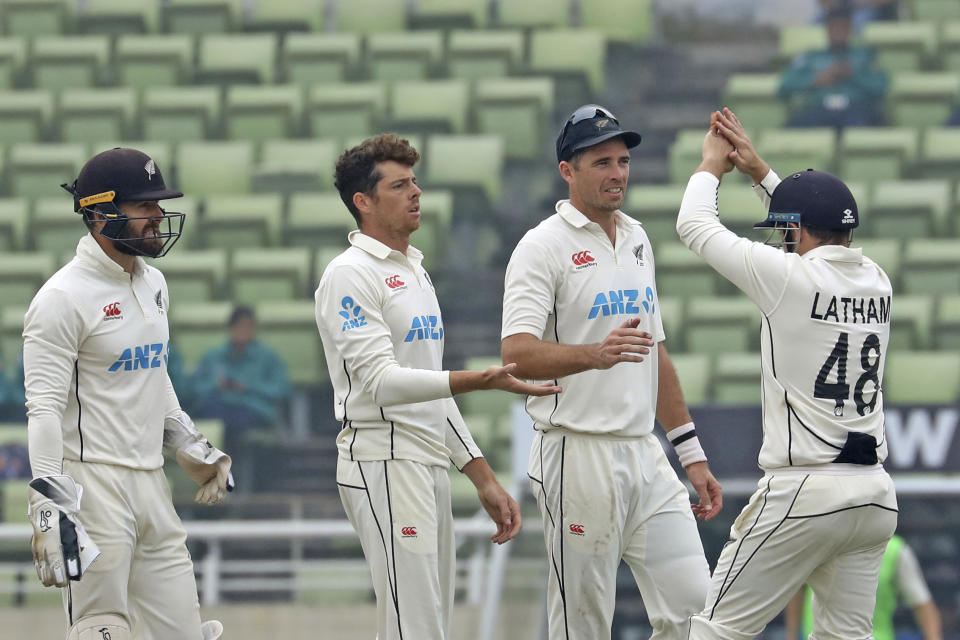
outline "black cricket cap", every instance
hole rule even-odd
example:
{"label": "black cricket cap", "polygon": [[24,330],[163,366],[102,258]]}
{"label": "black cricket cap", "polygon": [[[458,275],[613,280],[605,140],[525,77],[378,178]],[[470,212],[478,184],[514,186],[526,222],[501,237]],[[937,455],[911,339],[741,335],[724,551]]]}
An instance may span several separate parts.
{"label": "black cricket cap", "polygon": [[798,224],[830,230],[849,230],[857,227],[859,223],[857,204],[848,187],[838,178],[826,172],[810,169],[795,173],[781,181],[772,194],[767,219],[754,225],[754,229],[774,227],[777,223],[793,222]]}
{"label": "black cricket cap", "polygon": [[628,149],[637,146],[641,140],[640,134],[632,131],[626,131],[621,128],[618,121],[611,111],[599,105],[589,104],[580,107],[571,114],[565,123],[556,141],[556,152],[558,162],[567,161],[577,152],[616,137],[621,137]]}
{"label": "black cricket cap", "polygon": [[97,154],[85,163],[71,189],[74,196],[74,210],[104,202],[147,201],[161,200],[182,197],[183,192],[167,188],[159,168],[151,157],[137,149],[117,147]]}

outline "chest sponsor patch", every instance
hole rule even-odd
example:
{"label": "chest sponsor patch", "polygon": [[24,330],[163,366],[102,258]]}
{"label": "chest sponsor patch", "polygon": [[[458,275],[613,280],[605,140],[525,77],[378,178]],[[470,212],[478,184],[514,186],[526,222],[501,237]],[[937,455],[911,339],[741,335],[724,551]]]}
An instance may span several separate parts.
{"label": "chest sponsor patch", "polygon": [[642,297],[639,289],[623,289],[603,291],[599,292],[595,295],[593,303],[588,312],[587,319],[594,319],[600,317],[627,315],[638,315],[642,312],[650,315],[656,311],[655,295],[652,287],[647,286]]}

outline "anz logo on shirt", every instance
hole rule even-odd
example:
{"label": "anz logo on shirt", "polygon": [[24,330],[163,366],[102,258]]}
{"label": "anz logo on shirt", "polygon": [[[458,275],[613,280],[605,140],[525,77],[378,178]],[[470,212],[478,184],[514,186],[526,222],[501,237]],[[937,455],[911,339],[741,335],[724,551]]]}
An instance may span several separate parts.
{"label": "anz logo on shirt", "polygon": [[346,331],[367,325],[365,317],[362,313],[362,309],[351,297],[347,296],[341,300],[342,310],[337,313],[344,319],[342,324],[341,331]]}
{"label": "anz logo on shirt", "polygon": [[142,369],[158,368],[167,363],[168,355],[168,350],[163,343],[153,343],[124,349],[118,359],[108,368],[108,372],[115,372],[119,370],[128,371]]}
{"label": "anz logo on shirt", "polygon": [[652,287],[647,286],[642,300],[638,289],[621,289],[597,293],[588,314],[588,319],[594,319],[601,316],[603,317],[623,315],[639,315],[642,311],[651,314],[655,312],[655,296]]}
{"label": "anz logo on shirt", "polygon": [[412,321],[411,326],[404,340],[405,343],[424,340],[442,340],[444,332],[440,317],[433,315],[423,315],[421,316],[415,316]]}

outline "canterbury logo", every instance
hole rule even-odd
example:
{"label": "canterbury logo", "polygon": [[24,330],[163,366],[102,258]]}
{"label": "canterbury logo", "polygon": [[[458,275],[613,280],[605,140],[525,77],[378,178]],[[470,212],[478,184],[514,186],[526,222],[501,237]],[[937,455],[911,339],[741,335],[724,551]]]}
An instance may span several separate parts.
{"label": "canterbury logo", "polygon": [[106,317],[112,317],[121,316],[122,312],[119,307],[119,302],[114,302],[103,307],[103,311]]}
{"label": "canterbury logo", "polygon": [[416,527],[409,526],[407,527],[401,527],[401,534],[405,537],[413,537],[417,536],[417,531]]}
{"label": "canterbury logo", "polygon": [[595,259],[589,251],[581,251],[575,253],[571,255],[572,262],[576,265],[583,265],[591,263],[595,261]]}
{"label": "canterbury logo", "polygon": [[399,275],[394,275],[385,279],[385,282],[389,288],[394,289],[405,285],[405,283],[400,279]]}
{"label": "canterbury logo", "polygon": [[577,535],[584,535],[585,533],[584,529],[584,525],[580,524],[570,524],[569,527],[570,532]]}

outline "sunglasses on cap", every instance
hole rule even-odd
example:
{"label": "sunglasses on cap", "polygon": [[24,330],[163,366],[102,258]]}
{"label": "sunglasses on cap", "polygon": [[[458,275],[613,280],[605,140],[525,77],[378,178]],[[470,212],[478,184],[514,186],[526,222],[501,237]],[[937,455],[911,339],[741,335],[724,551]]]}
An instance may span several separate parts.
{"label": "sunglasses on cap", "polygon": [[619,122],[615,115],[605,108],[594,104],[581,106],[568,118],[561,133],[558,147],[563,148],[565,144],[568,131],[574,125],[586,120],[591,120],[596,118],[603,117],[610,119],[615,125],[619,126]]}

